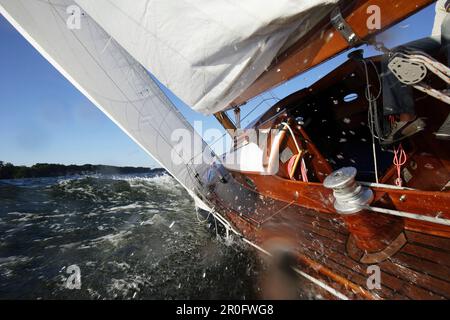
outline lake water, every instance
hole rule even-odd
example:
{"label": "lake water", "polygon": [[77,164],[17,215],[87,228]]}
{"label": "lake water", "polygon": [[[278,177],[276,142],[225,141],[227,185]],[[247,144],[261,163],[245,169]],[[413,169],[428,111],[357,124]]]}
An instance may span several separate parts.
{"label": "lake water", "polygon": [[[138,176],[91,176],[63,178],[28,179],[9,181],[0,181],[0,299],[16,298],[29,299],[250,299],[259,297],[258,281],[259,259],[253,251],[239,244],[227,244],[197,218],[193,202],[181,186],[169,175],[142,175]],[[68,266],[79,267],[81,284],[68,273]],[[69,289],[68,284],[80,284],[80,289]]]}

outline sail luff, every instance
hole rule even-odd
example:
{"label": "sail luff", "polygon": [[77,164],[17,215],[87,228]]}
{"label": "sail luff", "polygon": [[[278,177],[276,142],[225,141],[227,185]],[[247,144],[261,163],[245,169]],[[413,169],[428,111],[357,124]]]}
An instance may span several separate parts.
{"label": "sail luff", "polygon": [[[208,168],[204,162],[190,163],[181,155],[177,162],[172,157],[178,154],[174,151],[175,143],[170,140],[173,130],[182,129],[190,133],[195,138],[197,134],[171,103],[159,87],[151,78],[145,69],[124,50],[87,15],[83,13],[83,27],[78,30],[70,30],[66,24],[68,16],[66,9],[75,3],[70,0],[54,0],[46,2],[34,0],[0,0],[0,12],[52,65],[95,105],[186,188],[198,203],[202,203],[195,194],[198,183],[194,174],[201,174]],[[203,150],[208,147],[203,143]]]}

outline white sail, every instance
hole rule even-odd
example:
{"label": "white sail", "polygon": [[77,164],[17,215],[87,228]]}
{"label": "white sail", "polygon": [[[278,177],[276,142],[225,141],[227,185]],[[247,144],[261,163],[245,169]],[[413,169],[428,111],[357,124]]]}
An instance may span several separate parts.
{"label": "white sail", "polygon": [[277,55],[310,30],[323,18],[328,15],[338,0],[98,0],[74,0],[125,49],[181,99],[195,110],[208,115],[224,109],[262,74]]}
{"label": "white sail", "polygon": [[199,139],[201,145],[205,146],[189,124],[166,97],[144,68],[107,34],[96,22],[82,11],[80,16],[81,20],[77,22],[73,10],[74,0],[0,0],[0,12],[37,50],[75,86],[181,183],[201,205],[201,201],[194,194],[199,185],[196,173],[202,177],[208,166],[198,159],[201,154],[187,156],[180,153],[176,147],[178,142],[172,139],[171,135],[176,129],[186,131]]}

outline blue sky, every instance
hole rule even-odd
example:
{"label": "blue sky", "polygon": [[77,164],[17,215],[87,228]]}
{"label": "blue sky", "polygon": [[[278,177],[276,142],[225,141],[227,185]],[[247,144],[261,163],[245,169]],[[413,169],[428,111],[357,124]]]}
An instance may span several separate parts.
{"label": "blue sky", "polygon": [[[40,162],[72,164],[82,164],[87,163],[126,166],[156,166],[155,161],[139,147],[109,119],[80,93],[57,71],[0,15],[0,160],[20,165],[30,165]],[[426,36],[431,33],[434,11],[433,5],[385,32],[381,37],[388,47]],[[272,90],[273,94],[280,98],[312,84],[340,64],[347,60],[345,53],[319,66]],[[168,91],[164,89],[170,98],[189,121],[204,120],[203,128],[221,128],[213,117],[207,118],[194,112]],[[242,117],[271,94],[267,93],[250,101],[242,110]],[[270,106],[271,101],[262,104],[243,124],[245,125]],[[376,54],[369,47],[365,55]],[[214,146],[219,148],[220,142]]]}

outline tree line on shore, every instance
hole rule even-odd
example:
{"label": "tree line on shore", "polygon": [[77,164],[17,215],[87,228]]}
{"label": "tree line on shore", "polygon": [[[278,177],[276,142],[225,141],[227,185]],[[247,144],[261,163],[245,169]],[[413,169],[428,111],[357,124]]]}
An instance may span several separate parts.
{"label": "tree line on shore", "polygon": [[154,169],[142,167],[120,167],[104,165],[94,165],[90,164],[78,165],[67,165],[57,164],[39,163],[30,167],[24,166],[14,166],[13,164],[0,161],[0,179],[14,179],[25,178],[48,177],[67,176],[85,174],[130,174],[149,173],[157,171],[164,171],[164,169]]}

